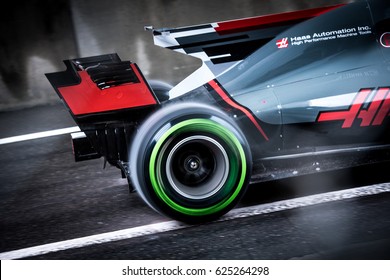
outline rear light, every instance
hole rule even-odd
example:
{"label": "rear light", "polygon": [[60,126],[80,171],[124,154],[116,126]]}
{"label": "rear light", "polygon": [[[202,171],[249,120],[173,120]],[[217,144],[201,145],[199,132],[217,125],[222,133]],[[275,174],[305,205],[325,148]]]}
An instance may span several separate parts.
{"label": "rear light", "polygon": [[92,159],[96,159],[101,157],[101,155],[99,155],[91,144],[89,140],[86,136],[84,132],[77,132],[71,134],[72,140],[72,144],[73,152],[75,159],[76,162],[88,160]]}

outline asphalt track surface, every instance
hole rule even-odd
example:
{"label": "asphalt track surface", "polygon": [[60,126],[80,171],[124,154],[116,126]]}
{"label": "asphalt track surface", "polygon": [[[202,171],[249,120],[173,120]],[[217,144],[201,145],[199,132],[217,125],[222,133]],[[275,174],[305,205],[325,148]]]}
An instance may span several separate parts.
{"label": "asphalt track surface", "polygon": [[[243,200],[227,219],[195,226],[183,225],[162,216],[149,209],[136,194],[129,194],[126,180],[121,179],[119,169],[108,166],[103,170],[103,159],[74,163],[69,134],[54,136],[0,145],[0,255],[2,259],[14,258],[8,253],[49,244],[61,246],[83,238],[96,237],[111,233],[134,232],[129,235],[97,242],[30,255],[16,254],[17,258],[36,259],[262,259],[390,259],[390,180],[389,163],[370,165],[252,185]],[[0,113],[0,139],[14,136],[76,126],[61,103],[53,105]],[[240,211],[248,211],[251,215],[243,215]],[[305,203],[307,197],[311,198],[311,203]],[[262,206],[268,210],[260,211]]]}

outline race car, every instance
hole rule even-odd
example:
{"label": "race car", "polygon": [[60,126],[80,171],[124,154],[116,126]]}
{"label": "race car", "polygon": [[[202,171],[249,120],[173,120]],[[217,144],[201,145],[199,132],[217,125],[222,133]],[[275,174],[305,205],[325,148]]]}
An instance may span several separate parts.
{"label": "race car", "polygon": [[165,216],[189,223],[199,223],[216,219],[231,210],[241,199],[250,183],[270,180],[389,160],[390,150],[389,116],[390,112],[390,1],[366,0],[347,4],[177,28],[162,28],[146,27],[153,35],[155,45],[202,59],[202,66],[175,87],[163,82],[147,81],[135,62],[121,60],[116,53],[84,58],[64,60],[66,71],[45,74],[59,96],[63,100],[82,132],[72,135],[75,161],[104,157],[105,161],[121,170],[123,176],[149,206]]}

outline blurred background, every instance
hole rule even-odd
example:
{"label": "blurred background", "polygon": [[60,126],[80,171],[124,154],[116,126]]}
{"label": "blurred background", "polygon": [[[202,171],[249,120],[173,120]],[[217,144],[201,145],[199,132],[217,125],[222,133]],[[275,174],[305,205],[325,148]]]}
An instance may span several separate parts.
{"label": "blurred background", "polygon": [[8,3],[8,8],[1,11],[0,23],[0,111],[12,110],[39,105],[56,103],[60,101],[43,74],[45,73],[65,70],[62,60],[72,58],[117,52],[122,59],[136,62],[148,79],[156,79],[165,81],[175,85],[200,66],[200,61],[194,58],[157,47],[153,43],[152,34],[143,30],[145,25],[152,25],[156,28],[167,27],[178,27],[276,13],[350,2],[349,0],[274,0],[270,1],[250,0],[127,0],[16,0]]}

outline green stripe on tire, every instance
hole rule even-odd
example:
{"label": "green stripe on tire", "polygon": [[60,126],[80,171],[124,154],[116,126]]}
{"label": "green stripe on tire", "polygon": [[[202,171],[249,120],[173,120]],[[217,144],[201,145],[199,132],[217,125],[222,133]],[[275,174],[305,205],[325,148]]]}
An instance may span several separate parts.
{"label": "green stripe on tire", "polygon": [[[244,185],[247,169],[246,156],[241,144],[235,135],[229,130],[222,125],[209,119],[204,119],[198,118],[183,121],[169,128],[158,140],[152,151],[149,164],[150,182],[158,198],[171,208],[176,211],[186,215],[197,216],[204,216],[213,214],[223,210],[225,208],[236,199]],[[233,185],[236,180],[237,176],[233,176],[226,184],[227,186],[225,192],[229,193],[231,189],[235,187],[234,193],[214,205],[203,208],[189,208],[178,204],[169,197],[164,190],[164,186],[162,185],[162,181],[156,173],[156,169],[160,169],[161,165],[158,160],[161,149],[167,139],[173,135],[178,133],[193,132],[205,132],[214,134],[220,138],[234,150],[238,151],[238,156],[241,163],[241,174],[237,174],[239,178],[237,186]],[[237,170],[238,169],[237,165],[233,169]]]}

